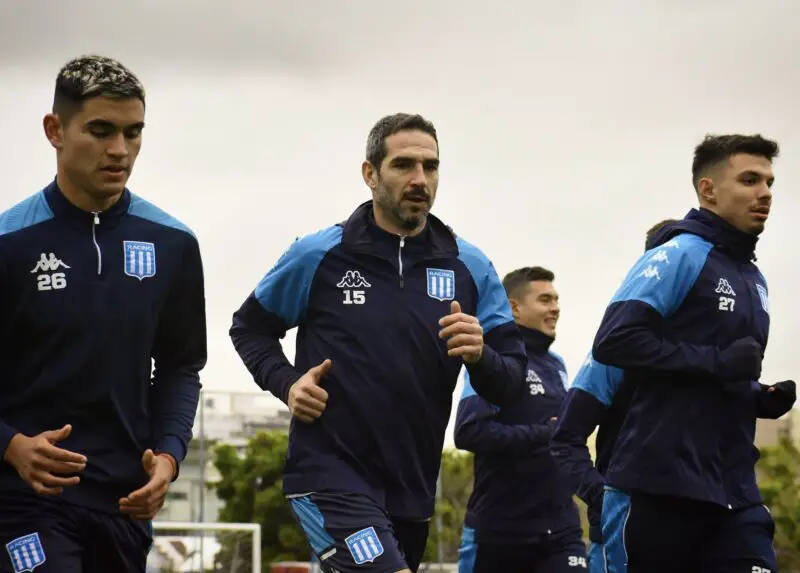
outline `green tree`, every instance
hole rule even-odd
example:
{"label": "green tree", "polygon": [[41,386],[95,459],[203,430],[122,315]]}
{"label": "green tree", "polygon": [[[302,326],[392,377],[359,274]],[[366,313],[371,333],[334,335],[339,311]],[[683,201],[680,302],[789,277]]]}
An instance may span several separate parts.
{"label": "green tree", "polygon": [[[282,492],[282,475],[288,444],[288,434],[283,429],[259,433],[250,439],[242,455],[231,445],[223,444],[215,448],[213,461],[222,478],[211,486],[225,505],[217,518],[222,522],[261,523],[262,541],[262,571],[269,571],[272,563],[285,560],[309,560],[311,551],[305,538],[296,522]],[[246,544],[238,543],[242,536],[220,535],[222,549],[219,554],[217,567],[225,571],[235,571],[239,563],[248,563],[251,558],[250,548]],[[246,567],[237,569],[246,572]]]}
{"label": "green tree", "polygon": [[800,450],[787,432],[781,434],[777,445],[761,448],[761,457],[757,465],[759,476],[759,487],[766,504],[769,508],[776,526],[774,543],[778,557],[778,563],[780,571],[800,571]]}
{"label": "green tree", "polygon": [[[441,477],[441,495],[436,504],[434,517],[431,523],[430,532],[423,560],[430,562],[438,562],[439,558],[438,551],[439,544],[441,540],[442,556],[443,562],[457,562],[462,530],[467,503],[473,487],[473,454],[454,449],[445,449],[442,454]],[[437,532],[437,523],[441,523],[441,530]]]}

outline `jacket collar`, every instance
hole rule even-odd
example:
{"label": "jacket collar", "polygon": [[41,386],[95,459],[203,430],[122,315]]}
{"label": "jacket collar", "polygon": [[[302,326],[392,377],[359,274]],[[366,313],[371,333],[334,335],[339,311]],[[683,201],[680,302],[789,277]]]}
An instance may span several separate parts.
{"label": "jacket collar", "polygon": [[[83,210],[70,202],[63,193],[54,179],[43,191],[44,196],[56,219],[60,219],[82,225],[92,225],[94,214]],[[100,227],[114,227],[127,214],[131,200],[131,195],[127,187],[119,199],[111,206],[98,214]]]}
{"label": "jacket collar", "polygon": [[[371,200],[360,204],[345,222],[341,223],[343,230],[342,244],[344,248],[356,252],[374,253],[380,250],[380,246],[391,243],[395,249],[399,241],[399,237],[380,228],[374,220],[373,204]],[[432,258],[444,258],[457,256],[459,252],[455,235],[451,229],[435,216],[429,214],[425,228],[418,236],[405,238],[405,244],[411,249],[418,248],[424,250],[426,255]]]}
{"label": "jacket collar", "polygon": [[538,330],[525,327],[518,325],[518,328],[522,335],[525,345],[527,351],[536,354],[542,354],[547,352],[555,339]]}
{"label": "jacket collar", "polygon": [[716,214],[704,208],[691,209],[681,221],[663,226],[648,244],[648,248],[653,248],[668,242],[671,238],[683,233],[690,233],[700,236],[737,260],[746,261],[756,260],[755,249],[758,240],[757,236],[738,229]]}

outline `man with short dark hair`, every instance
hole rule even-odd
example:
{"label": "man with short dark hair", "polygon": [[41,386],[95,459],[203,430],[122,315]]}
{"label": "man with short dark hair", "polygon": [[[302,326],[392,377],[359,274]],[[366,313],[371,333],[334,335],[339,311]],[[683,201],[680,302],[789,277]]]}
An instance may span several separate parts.
{"label": "man with short dark hair", "polygon": [[586,566],[586,552],[577,508],[573,500],[574,489],[567,486],[559,474],[548,447],[552,427],[567,393],[567,372],[563,360],[549,349],[555,339],[557,322],[560,315],[559,296],[553,284],[555,273],[541,266],[521,268],[508,273],[503,281],[515,321],[525,341],[527,356],[526,384],[528,391],[512,404],[499,408],[475,394],[469,374],[465,376],[464,389],[458,408],[454,434],[456,447],[474,453],[474,487],[467,506],[460,553],[459,572],[464,573],[570,573]]}
{"label": "man with short dark hair", "polygon": [[[624,421],[635,387],[630,385],[620,386],[623,379],[623,370],[596,362],[590,354],[576,375],[554,429],[551,441],[551,452],[563,476],[587,505],[590,543],[588,561],[590,573],[606,573],[601,526],[601,513],[605,481],[603,477],[607,469],[616,438]],[[761,384],[754,388],[753,397],[758,418],[777,419],[791,410],[794,400],[794,382],[784,381],[770,386]],[[658,232],[667,225],[680,222],[674,219],[664,219],[646,231],[645,251],[649,251]],[[596,463],[593,463],[586,443],[596,428],[597,432],[595,441]]]}
{"label": "man with short dark hair", "polygon": [[200,388],[199,373],[206,361],[206,330],[203,273],[198,241],[187,227],[125,188],[142,143],[145,105],[144,87],[132,72],[114,59],[88,55],[68,62],[57,75],[52,112],[44,117],[44,132],[56,152],[56,178],[45,189],[0,215],[0,362],[4,365],[0,390],[0,538],[6,558],[0,557],[0,572],[145,571],[146,557],[152,542],[151,521],[162,506],[170,483],[176,478],[190,440]]}
{"label": "man with short dark hair", "polygon": [[[266,275],[234,315],[230,333],[236,349],[258,385],[284,401],[293,415],[283,489],[326,573],[417,571],[424,552],[434,503],[444,437],[451,410],[452,395],[462,366],[466,365],[477,391],[493,403],[509,405],[523,392],[524,349],[500,281],[489,258],[431,214],[439,179],[439,146],[435,127],[420,115],[396,114],[379,120],[369,134],[362,174],[373,199],[359,206],[346,221],[297,240]],[[288,363],[279,340],[293,327],[298,327],[295,365]]]}
{"label": "man with short dark hair", "polygon": [[755,424],[760,405],[753,395],[792,406],[796,390],[793,381],[776,384],[772,391],[758,383],[769,327],[768,287],[765,279],[753,262],[755,246],[770,211],[773,180],[772,160],[778,155],[778,144],[757,135],[708,136],[696,149],[691,174],[700,208],[691,210],[682,221],[666,225],[653,236],[650,250],[634,265],[607,308],[593,344],[591,359],[621,372],[617,385],[605,387],[606,404],[616,402],[616,395],[631,395],[607,466],[601,519],[607,572],[654,573],[695,569],[705,571],[774,571],[776,566],[772,541],[774,525],[757,488],[754,468],[758,455],[754,444]]}

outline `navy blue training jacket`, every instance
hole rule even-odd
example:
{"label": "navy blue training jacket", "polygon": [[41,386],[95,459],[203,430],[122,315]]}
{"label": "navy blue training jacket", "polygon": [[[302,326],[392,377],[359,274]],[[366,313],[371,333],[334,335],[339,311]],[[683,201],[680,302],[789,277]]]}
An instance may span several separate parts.
{"label": "navy blue training jacket", "polygon": [[[759,453],[753,442],[759,402],[752,397],[761,386],[740,370],[735,353],[726,350],[734,341],[751,336],[764,351],[767,345],[769,320],[767,281],[753,263],[756,237],[736,229],[707,210],[693,210],[681,221],[664,227],[656,236],[654,248],[646,252],[631,270],[607,308],[592,348],[594,360],[625,371],[617,392],[630,384],[634,388],[606,472],[607,483],[623,490],[676,496],[710,502],[732,508],[761,503],[753,469]],[[615,394],[611,386],[604,401],[610,403]]]}
{"label": "navy blue training jacket", "polygon": [[579,513],[572,497],[573,491],[561,477],[548,448],[552,425],[551,418],[558,416],[567,391],[566,367],[560,357],[548,350],[554,339],[538,331],[520,327],[527,350],[526,392],[513,404],[498,409],[475,393],[469,376],[465,376],[465,386],[458,408],[454,434],[457,447],[474,453],[474,487],[467,506],[465,525],[475,530],[475,538],[478,543],[527,543],[536,541],[541,535],[580,527]]}
{"label": "navy blue training jacket", "polygon": [[[321,383],[330,395],[325,412],[313,423],[292,422],[283,488],[288,495],[309,492],[347,492],[368,494],[392,516],[425,519],[432,515],[445,431],[449,420],[453,393],[463,361],[447,355],[446,341],[439,338],[439,319],[450,313],[451,300],[458,300],[463,312],[477,316],[484,330],[485,354],[478,364],[467,366],[477,390],[493,403],[508,404],[523,390],[524,348],[501,283],[491,262],[475,247],[455,235],[439,220],[431,215],[422,234],[404,238],[382,231],[374,222],[371,201],[361,205],[346,221],[295,241],[234,315],[230,333],[236,349],[258,385],[287,403],[289,387],[310,368],[330,358],[333,366]],[[298,327],[295,367],[287,361],[279,341],[292,327]]]}
{"label": "navy blue training jacket", "polygon": [[[0,362],[3,372],[0,382],[0,455],[17,432],[30,436],[72,424],[72,434],[57,446],[85,455],[88,460],[79,485],[67,487],[59,498],[101,511],[118,512],[119,499],[148,482],[140,459],[147,448],[171,454],[179,463],[184,459],[194,420],[200,386],[198,373],[206,362],[206,331],[203,274],[198,242],[186,227],[148,202],[126,191],[116,204],[96,216],[71,205],[54,183],[0,215]],[[0,461],[0,494],[28,488],[11,465]]]}
{"label": "navy blue training jacket", "polygon": [[[571,386],[551,439],[551,452],[563,476],[581,499],[587,504],[590,541],[602,544],[601,515],[605,481],[603,476],[607,469],[617,436],[624,420],[636,385],[628,383],[623,384],[624,374],[622,370],[599,363],[590,355],[580,369]],[[753,386],[757,417],[777,419],[789,411],[795,402],[793,392],[782,392],[768,393],[769,386],[758,384]],[[587,444],[588,437],[597,429],[597,434],[595,439],[596,463],[593,463]]]}

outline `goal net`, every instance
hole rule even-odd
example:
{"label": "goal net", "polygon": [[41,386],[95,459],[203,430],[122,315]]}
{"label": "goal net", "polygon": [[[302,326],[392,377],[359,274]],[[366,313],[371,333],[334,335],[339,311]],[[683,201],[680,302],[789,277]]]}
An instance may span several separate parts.
{"label": "goal net", "polygon": [[153,523],[153,545],[148,556],[146,573],[262,573],[261,564],[261,532],[259,524],[245,523],[212,523],[157,521]]}

